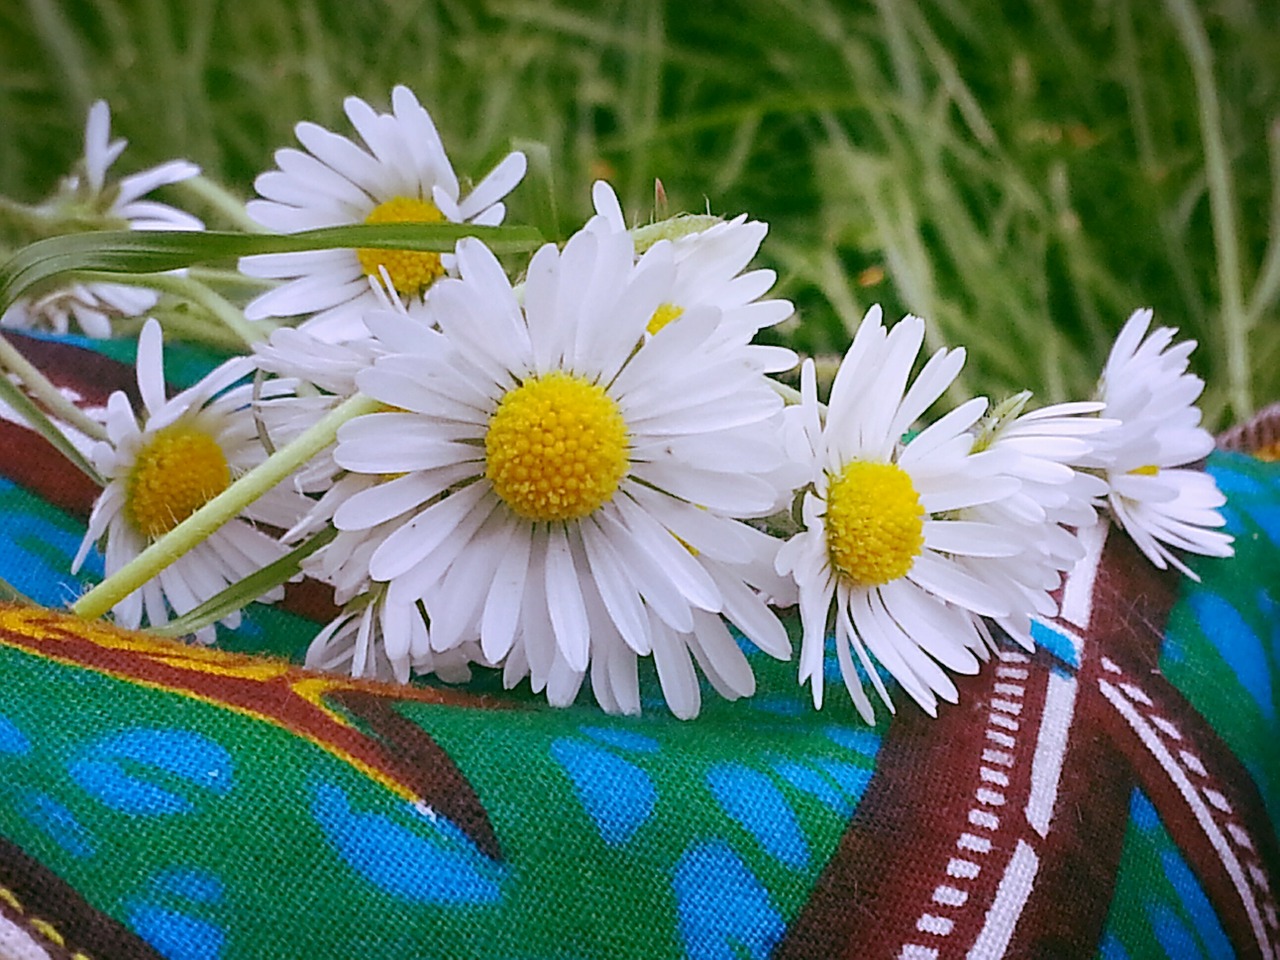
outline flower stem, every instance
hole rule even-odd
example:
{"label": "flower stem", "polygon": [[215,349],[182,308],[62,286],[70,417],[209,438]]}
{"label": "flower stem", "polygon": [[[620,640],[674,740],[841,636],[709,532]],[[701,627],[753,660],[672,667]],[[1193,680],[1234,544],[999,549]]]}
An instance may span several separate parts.
{"label": "flower stem", "polygon": [[767,380],[770,387],[790,405],[796,405],[802,403],[802,397],[800,391],[788,385],[770,377]]}
{"label": "flower stem", "polygon": [[12,200],[0,194],[0,223],[7,223],[12,224],[32,234],[39,236],[45,235],[48,225],[48,218],[41,215],[37,208]]}
{"label": "flower stem", "polygon": [[14,374],[34,399],[47,411],[92,439],[105,440],[107,435],[103,425],[89,417],[73,403],[14,347],[6,338],[0,336],[0,369]]}
{"label": "flower stem", "polygon": [[266,339],[266,331],[245,319],[242,312],[220,295],[203,283],[188,277],[172,273],[136,274],[97,272],[86,272],[75,273],[76,278],[91,282],[103,282],[143,287],[183,298],[203,308],[232,333],[238,341],[249,347]]}
{"label": "flower stem", "polygon": [[221,185],[201,174],[179,182],[176,186],[192,194],[218,213],[236,230],[251,233],[263,233],[267,231],[247,214],[245,204],[237,197]]}
{"label": "flower stem", "polygon": [[356,393],[257,467],[245,474],[121,568],[78,600],[71,608],[72,613],[87,619],[99,617],[240,513],[246,506],[271,489],[333,442],[342,423],[381,408],[378,401]]}

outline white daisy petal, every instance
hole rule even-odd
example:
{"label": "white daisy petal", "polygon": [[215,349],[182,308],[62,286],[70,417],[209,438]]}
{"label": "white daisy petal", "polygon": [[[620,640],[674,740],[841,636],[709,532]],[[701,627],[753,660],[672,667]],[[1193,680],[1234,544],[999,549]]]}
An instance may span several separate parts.
{"label": "white daisy petal", "polygon": [[508,545],[501,553],[501,558],[485,601],[481,624],[481,641],[484,654],[491,662],[498,662],[508,654],[515,639],[528,569],[531,546],[531,531],[528,527],[508,522]]}
{"label": "white daisy petal", "polygon": [[697,677],[688,647],[664,623],[654,623],[652,628],[655,664],[665,699],[673,714],[682,719],[689,719],[697,715],[700,708],[700,692]]}
{"label": "white daisy petal", "polygon": [[[142,418],[136,418],[125,395],[118,391],[108,400],[107,439],[96,445],[92,458],[108,483],[92,510],[87,533],[73,564],[78,569],[92,543],[105,539],[105,572],[110,577],[154,541],[229,486],[234,470],[249,469],[267,457],[247,423],[251,416],[240,388],[226,389],[248,369],[245,358],[228,362],[173,398],[165,399],[163,352],[160,326],[148,320],[139,338],[137,372],[139,393],[145,404]],[[283,556],[286,548],[239,518],[233,518],[114,607],[117,620],[122,626],[163,625],[173,614],[182,615]],[[305,498],[269,495],[283,524],[294,524],[307,503]],[[215,635],[213,626],[197,632],[199,642],[211,642]],[[238,610],[222,620],[231,627],[239,623]],[[276,588],[263,599],[279,599],[283,591]]]}
{"label": "white daisy petal", "polygon": [[508,194],[522,181],[527,169],[527,162],[523,153],[514,152],[507,155],[476,187],[459,205],[459,212],[462,220],[473,221]]}
{"label": "white daisy petal", "polygon": [[[398,86],[392,90],[392,113],[381,113],[357,97],[347,97],[343,110],[367,148],[309,122],[294,129],[303,150],[287,149],[276,153],[277,170],[260,175],[254,183],[263,200],[248,203],[249,214],[270,229],[289,233],[318,227],[369,222],[471,221],[492,224],[502,221],[502,198],[520,182],[526,166],[522,153],[512,153],[459,205],[459,184],[430,115],[407,87]],[[350,336],[364,310],[378,308],[378,297],[364,280],[365,272],[377,278],[378,272],[347,250],[344,270],[333,272],[334,258],[273,256],[269,259],[246,258],[241,267],[247,272],[291,281],[253,300],[245,311],[251,319],[314,313],[304,326],[316,336],[337,341]],[[453,259],[447,255],[403,253],[401,261],[384,260],[382,268],[404,307],[422,306]]]}
{"label": "white daisy petal", "polygon": [[755,677],[747,658],[732,637],[721,619],[707,614],[695,614],[695,631],[684,639],[695,660],[714,688],[723,698],[730,700],[752,696],[756,689]]}
{"label": "white daisy petal", "polygon": [[546,557],[546,580],[547,604],[558,649],[573,670],[585,671],[588,660],[589,628],[581,589],[578,582],[578,572],[573,561],[564,527],[554,524],[550,527]]}
{"label": "white daisy petal", "polygon": [[[1113,428],[1095,438],[1096,452],[1087,462],[1105,472],[1108,502],[1113,517],[1155,565],[1162,569],[1168,564],[1190,573],[1166,546],[1212,556],[1231,556],[1230,538],[1211,529],[1223,524],[1216,508],[1225,502],[1209,475],[1184,468],[1210,453],[1214,439],[1200,425],[1200,411],[1193,406],[1204,384],[1187,370],[1194,342],[1173,343],[1174,330],[1151,327],[1153,312],[1139,309],[1129,318],[1111,350],[1099,386],[1103,417],[1114,421]],[[1200,497],[1200,511],[1184,514],[1187,495]],[[1192,490],[1208,491],[1208,498]]]}
{"label": "white daisy petal", "polygon": [[647,619],[639,593],[629,579],[623,563],[619,559],[607,535],[592,520],[581,524],[583,543],[595,586],[612,621],[622,638],[638,656],[651,654],[651,642],[648,634]]}

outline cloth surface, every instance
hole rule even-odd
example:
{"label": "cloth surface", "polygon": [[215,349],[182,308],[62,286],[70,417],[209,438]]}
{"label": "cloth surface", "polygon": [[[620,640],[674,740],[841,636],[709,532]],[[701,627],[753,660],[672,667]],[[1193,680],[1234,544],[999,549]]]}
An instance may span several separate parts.
{"label": "cloth surface", "polygon": [[[642,673],[643,717],[609,718],[588,702],[560,711],[483,673],[464,686],[393,687],[312,673],[292,666],[329,608],[315,586],[292,588],[280,607],[254,607],[217,650],[195,648],[31,608],[0,608],[0,958],[191,958],[721,958],[1274,957],[1280,952],[1278,814],[1280,810],[1280,465],[1221,449],[1206,464],[1229,499],[1224,512],[1238,551],[1232,560],[1192,559],[1202,583],[1153,569],[1119,531],[1094,528],[1088,557],[1065,584],[1061,618],[1037,626],[1034,655],[1006,643],[976,677],[958,678],[960,703],[929,719],[898,691],[898,714],[866,727],[845,699],[832,655],[826,709],[816,713],[790,665],[753,655],[760,690],[753,699],[727,704],[706,690],[702,717],[681,723],[663,709],[654,676]],[[0,415],[0,576],[48,608],[62,607],[84,587],[67,573],[96,490],[5,410]],[[131,383],[129,344],[85,345],[14,337],[23,350],[87,407]],[[1261,447],[1266,427],[1234,435],[1235,446]]]}

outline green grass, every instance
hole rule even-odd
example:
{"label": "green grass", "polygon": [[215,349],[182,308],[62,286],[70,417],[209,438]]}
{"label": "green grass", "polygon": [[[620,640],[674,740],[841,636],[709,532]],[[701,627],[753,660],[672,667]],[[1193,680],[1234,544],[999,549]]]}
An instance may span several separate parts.
{"label": "green grass", "polygon": [[1192,365],[1209,384],[1202,402],[1211,427],[1223,425],[1280,396],[1280,189],[1280,7],[1265,0],[1099,0],[1091,3],[979,0],[742,0],[738,3],[506,0],[231,4],[214,0],[13,0],[0,10],[0,193],[26,202],[41,198],[79,153],[84,110],[99,95],[111,101],[115,131],[131,140],[122,171],[185,155],[242,198],[302,118],[348,133],[340,100],[353,93],[385,107],[393,83],[407,83],[433,113],[459,172],[478,177],[515,142],[530,151],[535,171],[512,199],[508,222],[532,222],[548,236],[564,237],[588,214],[590,180],[604,175],[639,221],[649,219],[658,177],[674,210],[748,212],[772,226],[760,259],[775,268],[799,316],[778,334],[807,354],[839,353],[866,305],[882,301],[890,318],[909,310],[929,318],[932,340],[969,348],[964,390],[1001,394],[1030,386],[1043,401],[1088,395],[1117,328],[1135,306],[1154,306],[1158,319],[1201,342]]}

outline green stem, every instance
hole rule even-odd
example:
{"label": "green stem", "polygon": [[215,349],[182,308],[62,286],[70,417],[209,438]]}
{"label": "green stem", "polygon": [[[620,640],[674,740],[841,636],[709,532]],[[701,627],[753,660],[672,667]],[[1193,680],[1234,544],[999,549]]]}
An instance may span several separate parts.
{"label": "green stem", "polygon": [[377,411],[381,406],[378,401],[356,393],[261,464],[235,481],[226,489],[78,600],[70,609],[76,615],[88,619],[101,617],[119,602],[208,537],[224,524],[240,514],[245,507],[274,487],[334,441],[339,427],[353,418]]}
{"label": "green stem", "polygon": [[1201,21],[1191,0],[1165,0],[1190,61],[1196,90],[1214,239],[1217,252],[1217,271],[1222,300],[1222,324],[1225,336],[1229,394],[1236,417],[1245,418],[1253,414],[1248,349],[1249,321],[1244,308],[1235,206],[1218,96],[1214,81],[1211,49]]}
{"label": "green stem", "polygon": [[333,540],[337,534],[336,528],[328,526],[313,537],[272,563],[228,587],[186,614],[161,626],[152,628],[150,632],[163,637],[179,637],[193,633],[207,625],[223,619],[296,575],[303,560]]}
{"label": "green stem", "polygon": [[7,222],[36,236],[42,237],[47,235],[48,218],[42,215],[37,208],[12,200],[0,194],[0,222]]}
{"label": "green stem", "polygon": [[247,214],[244,202],[221,185],[201,174],[179,182],[176,186],[180,189],[190,193],[222,216],[234,229],[250,233],[264,233],[268,231]]}
{"label": "green stem", "polygon": [[35,602],[14,587],[7,581],[0,579],[0,602],[9,603],[24,606],[36,606]]}
{"label": "green stem", "polygon": [[107,434],[103,425],[89,417],[73,403],[14,347],[6,338],[0,335],[0,368],[15,375],[30,394],[47,411],[84,434],[96,440],[106,440]]}
{"label": "green stem", "polygon": [[8,376],[0,375],[0,401],[4,402],[26,422],[27,426],[42,437],[96,485],[103,488],[106,484],[89,462],[71,442],[62,428],[53,422],[45,412],[18,386],[12,382]]}
{"label": "green stem", "polygon": [[269,332],[245,319],[243,313],[223,297],[204,284],[183,275],[174,273],[132,274],[86,271],[75,274],[76,278],[92,282],[105,282],[143,287],[183,298],[203,308],[224,326],[246,347],[265,340]]}
{"label": "green stem", "polygon": [[263,291],[276,287],[280,281],[264,278],[251,277],[236,270],[195,265],[187,268],[187,276],[196,281],[213,286],[241,288],[254,291]]}
{"label": "green stem", "polygon": [[784,383],[778,381],[772,378],[766,378],[770,387],[790,405],[799,405],[802,401],[802,396],[800,391]]}
{"label": "green stem", "polygon": [[[245,349],[239,337],[229,333],[216,324],[210,324],[204,315],[178,309],[167,309],[159,306],[150,312],[150,316],[159,321],[164,329],[166,340],[175,339],[208,347],[216,351],[232,354],[243,353]],[[146,318],[135,318],[130,321],[122,321],[114,328],[122,337],[137,338]]]}

